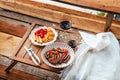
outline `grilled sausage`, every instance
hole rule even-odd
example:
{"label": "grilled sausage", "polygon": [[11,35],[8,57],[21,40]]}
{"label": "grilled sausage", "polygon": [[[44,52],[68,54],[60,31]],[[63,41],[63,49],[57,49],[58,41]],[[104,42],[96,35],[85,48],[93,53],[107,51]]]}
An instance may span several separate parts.
{"label": "grilled sausage", "polygon": [[66,59],[69,55],[70,54],[66,54],[66,56],[62,59],[65,60],[66,60]]}
{"label": "grilled sausage", "polygon": [[46,52],[45,57],[51,64],[56,65],[64,63],[67,63],[70,58],[70,55],[68,54],[63,53],[55,54],[50,53],[48,52],[50,51]]}
{"label": "grilled sausage", "polygon": [[67,55],[63,53],[60,60],[60,65],[62,63],[64,58],[64,57]]}
{"label": "grilled sausage", "polygon": [[58,54],[57,57],[56,61],[59,65],[60,55],[62,54]]}
{"label": "grilled sausage", "polygon": [[67,63],[70,58],[70,55],[68,55],[64,61],[64,63]]}
{"label": "grilled sausage", "polygon": [[57,55],[54,54],[54,64],[57,64]]}
{"label": "grilled sausage", "polygon": [[[49,58],[48,57],[48,61],[52,64],[54,64],[54,55],[50,55],[52,56]],[[50,59],[50,60],[49,61],[49,59]]]}
{"label": "grilled sausage", "polygon": [[61,64],[60,61],[62,57],[62,53],[60,53],[59,56],[58,63]]}
{"label": "grilled sausage", "polygon": [[49,58],[47,59],[52,65],[52,61],[51,63],[52,59],[53,58]]}

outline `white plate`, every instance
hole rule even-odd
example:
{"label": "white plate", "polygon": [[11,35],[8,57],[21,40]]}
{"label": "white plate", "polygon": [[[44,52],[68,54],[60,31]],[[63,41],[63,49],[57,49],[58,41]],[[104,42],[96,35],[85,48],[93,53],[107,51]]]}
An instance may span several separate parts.
{"label": "white plate", "polygon": [[56,41],[58,34],[55,30],[54,28],[50,27],[49,28],[51,28],[52,32],[53,30],[54,36],[53,40],[45,43],[41,43],[35,42],[33,38],[34,34],[37,30],[43,29],[47,29],[48,27],[44,26],[40,26],[40,27],[34,29],[31,33],[29,37],[29,38],[34,45],[43,46],[48,45]]}
{"label": "white plate", "polygon": [[[41,56],[44,62],[48,65],[55,68],[62,68],[66,67],[72,63],[74,59],[74,52],[72,48],[68,45],[66,43],[56,42],[55,43],[48,45],[42,50]],[[51,49],[56,48],[58,47],[63,48],[68,50],[68,52],[70,56],[70,58],[68,62],[67,63],[63,63],[58,65],[54,65],[49,62],[48,61],[45,57],[44,54]]]}

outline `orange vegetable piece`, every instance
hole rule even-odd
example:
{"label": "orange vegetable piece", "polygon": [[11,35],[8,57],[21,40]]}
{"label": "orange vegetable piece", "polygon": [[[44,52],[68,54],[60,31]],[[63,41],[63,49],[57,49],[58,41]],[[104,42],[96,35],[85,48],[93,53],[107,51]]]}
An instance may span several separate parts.
{"label": "orange vegetable piece", "polygon": [[49,53],[52,54],[52,50],[49,50]]}
{"label": "orange vegetable piece", "polygon": [[54,51],[54,55],[55,53],[57,56],[58,52],[59,51]]}
{"label": "orange vegetable piece", "polygon": [[67,49],[63,49],[63,52],[67,54],[68,52],[68,50]]}
{"label": "orange vegetable piece", "polygon": [[47,42],[47,38],[45,37],[46,38],[42,38],[43,43],[44,42]]}
{"label": "orange vegetable piece", "polygon": [[50,36],[53,36],[54,34],[51,30],[49,33]]}
{"label": "orange vegetable piece", "polygon": [[48,40],[53,40],[53,36],[48,36]]}

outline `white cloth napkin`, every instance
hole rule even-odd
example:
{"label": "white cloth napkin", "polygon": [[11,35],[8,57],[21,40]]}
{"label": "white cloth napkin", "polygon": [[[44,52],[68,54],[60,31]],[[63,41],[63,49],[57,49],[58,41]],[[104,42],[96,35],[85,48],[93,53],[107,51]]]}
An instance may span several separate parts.
{"label": "white cloth napkin", "polygon": [[120,80],[118,73],[119,74],[120,74],[119,70],[120,70],[119,66],[120,62],[120,49],[119,44],[117,40],[114,35],[110,32],[100,33],[95,35],[95,34],[88,33],[81,31],[80,30],[81,37],[82,35],[83,40],[82,44],[78,46],[78,49],[75,54],[75,60],[72,65],[67,67],[66,69],[62,71],[62,76],[61,80]]}

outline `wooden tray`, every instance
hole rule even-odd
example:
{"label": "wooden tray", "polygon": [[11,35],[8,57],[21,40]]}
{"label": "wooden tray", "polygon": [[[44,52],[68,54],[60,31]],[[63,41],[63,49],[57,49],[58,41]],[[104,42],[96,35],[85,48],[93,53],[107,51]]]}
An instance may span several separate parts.
{"label": "wooden tray", "polygon": [[[40,47],[42,46],[36,46],[30,42],[32,41],[29,40],[29,36],[31,32],[34,28],[40,25],[50,26],[52,25],[50,24],[43,23],[39,23],[39,25],[37,23],[33,23],[32,25],[27,31],[24,36],[22,40],[15,51],[14,52],[12,56],[11,55],[11,59],[16,60],[14,61],[20,62],[34,66],[40,68],[54,72],[59,73],[61,72],[59,71],[63,69],[58,69],[47,66],[49,65],[44,64],[44,63],[41,58],[41,52],[44,47],[45,46]],[[36,66],[32,61],[28,55],[27,55],[25,50],[24,47],[24,46],[31,47],[38,56],[40,59],[42,63],[40,66]],[[76,34],[80,36],[78,32],[75,31],[78,29],[73,29],[69,31],[66,32],[69,33],[71,36],[71,34],[75,34],[76,36]],[[51,26],[53,27],[55,28],[59,35],[62,31],[58,26]],[[58,38],[57,41],[60,41]]]}

